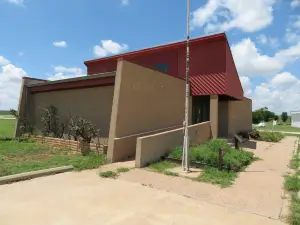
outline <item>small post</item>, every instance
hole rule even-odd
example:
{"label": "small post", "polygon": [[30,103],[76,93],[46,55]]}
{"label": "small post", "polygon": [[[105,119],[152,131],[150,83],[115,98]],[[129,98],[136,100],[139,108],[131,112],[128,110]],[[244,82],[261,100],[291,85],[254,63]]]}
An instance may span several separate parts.
{"label": "small post", "polygon": [[237,138],[235,137],[234,136],[235,149],[239,149],[239,143],[237,142],[239,142]]}
{"label": "small post", "polygon": [[223,155],[224,148],[223,150],[223,148],[219,148],[219,157],[218,168],[220,172],[222,169]]}

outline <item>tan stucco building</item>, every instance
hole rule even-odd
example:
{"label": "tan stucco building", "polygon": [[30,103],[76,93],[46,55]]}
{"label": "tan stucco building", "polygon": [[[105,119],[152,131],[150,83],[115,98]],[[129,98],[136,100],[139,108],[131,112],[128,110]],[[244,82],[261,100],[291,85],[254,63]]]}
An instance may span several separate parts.
{"label": "tan stucco building", "polygon": [[[62,120],[67,120],[70,114],[83,117],[89,120],[101,130],[101,136],[108,139],[108,159],[112,162],[124,160],[135,157],[137,167],[141,167],[152,161],[157,160],[175,147],[182,144],[183,138],[183,132],[182,128],[184,117],[185,85],[184,74],[180,73],[181,65],[185,59],[180,55],[185,43],[181,42],[97,60],[87,61],[88,76],[84,77],[53,81],[40,80],[26,77],[23,81],[19,105],[19,114],[30,119],[37,129],[41,128],[39,108],[45,105],[52,105],[56,107]],[[190,119],[189,123],[190,139],[191,143],[202,143],[211,138],[223,137],[227,138],[238,132],[251,130],[252,122],[252,101],[244,97],[242,88],[234,64],[225,34],[219,34],[208,37],[200,38],[191,41],[191,74],[190,83],[191,91],[189,105]],[[19,123],[17,123],[16,135],[19,136]],[[205,54],[204,50],[209,53],[203,58],[201,54]],[[208,61],[215,59],[214,63]],[[207,65],[201,67],[202,63]]]}

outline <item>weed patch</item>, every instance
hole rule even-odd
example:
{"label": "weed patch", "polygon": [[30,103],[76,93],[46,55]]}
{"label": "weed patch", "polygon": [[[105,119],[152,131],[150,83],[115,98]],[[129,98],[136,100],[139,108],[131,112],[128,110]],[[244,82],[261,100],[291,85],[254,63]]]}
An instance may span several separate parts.
{"label": "weed patch", "polygon": [[122,168],[117,168],[117,172],[119,173],[123,173],[131,171],[130,170],[130,168],[120,167]]}
{"label": "weed patch", "polygon": [[220,171],[216,168],[208,167],[209,168],[205,168],[199,177],[195,179],[198,181],[215,184],[219,185],[223,188],[228,187],[232,185],[237,176],[237,173],[232,171],[229,172],[225,171]]}
{"label": "weed patch", "polygon": [[151,164],[148,168],[149,168],[157,172],[163,173],[168,169],[176,167],[177,165],[178,164],[166,161],[159,161],[159,162]]}
{"label": "weed patch", "polygon": [[104,172],[100,172],[99,175],[100,177],[105,178],[110,178],[115,179],[119,176],[118,175],[116,172],[110,171],[102,171]]}
{"label": "weed patch", "polygon": [[[248,152],[234,149],[230,147],[226,140],[222,139],[216,139],[214,140],[210,140],[204,144],[192,146],[190,149],[190,162],[199,162],[212,167],[218,167],[219,152],[217,151],[221,148],[226,150],[223,157],[223,167],[225,167],[235,171],[240,171],[246,166],[250,164],[254,159],[254,155],[252,152]],[[182,158],[182,151],[183,153],[182,147],[177,147],[174,151],[170,153],[168,157],[169,157],[181,160]]]}
{"label": "weed patch", "polygon": [[259,140],[269,142],[277,142],[281,141],[284,137],[284,135],[282,133],[278,132],[259,132],[260,136]]}

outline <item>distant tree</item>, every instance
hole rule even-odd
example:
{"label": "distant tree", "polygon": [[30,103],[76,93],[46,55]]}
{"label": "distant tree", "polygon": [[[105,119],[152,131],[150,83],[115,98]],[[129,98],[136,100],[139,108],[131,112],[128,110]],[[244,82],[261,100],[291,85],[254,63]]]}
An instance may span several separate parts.
{"label": "distant tree", "polygon": [[282,112],[281,117],[282,121],[285,122],[287,121],[288,117],[288,116],[287,112]]}
{"label": "distant tree", "polygon": [[265,107],[254,111],[252,114],[252,121],[254,124],[261,123],[259,122],[263,121],[267,122],[273,120],[276,116],[274,112],[269,111],[267,107]]}
{"label": "distant tree", "polygon": [[278,121],[279,117],[280,116],[275,115],[274,120]]}

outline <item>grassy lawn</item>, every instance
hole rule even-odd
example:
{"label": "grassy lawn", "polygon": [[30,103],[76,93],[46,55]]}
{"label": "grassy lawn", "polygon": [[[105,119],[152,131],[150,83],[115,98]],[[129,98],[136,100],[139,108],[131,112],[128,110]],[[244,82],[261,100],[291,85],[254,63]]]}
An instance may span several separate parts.
{"label": "grassy lawn", "polygon": [[16,121],[17,120],[13,120],[9,119],[10,120],[4,119],[0,119],[0,138],[3,137],[12,137],[14,134],[14,129]]}
{"label": "grassy lawn", "polygon": [[0,176],[2,176],[38,170],[51,168],[60,166],[73,165],[76,170],[90,169],[97,168],[106,162],[104,154],[99,156],[95,153],[91,153],[87,156],[83,156],[79,153],[73,154],[67,149],[55,149],[48,146],[24,140],[26,141],[21,142],[17,141],[0,141]]}
{"label": "grassy lawn", "polygon": [[292,225],[300,225],[300,200],[297,194],[300,190],[300,181],[299,177],[300,175],[300,171],[296,169],[298,169],[300,165],[300,161],[298,157],[300,153],[300,147],[298,146],[297,154],[295,155],[291,161],[291,168],[297,170],[296,174],[294,175],[289,175],[285,177],[285,181],[284,186],[286,190],[290,193],[291,197],[290,209],[290,213],[288,217],[288,223]]}
{"label": "grassy lawn", "polygon": [[[300,132],[300,128],[292,127],[290,126],[292,125],[286,125],[282,124],[284,125],[275,125],[273,131],[277,131],[290,132]],[[258,127],[254,125],[253,127],[254,129],[263,130],[271,131],[273,127],[272,123],[270,122],[266,123],[265,122],[266,127]]]}

